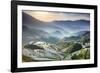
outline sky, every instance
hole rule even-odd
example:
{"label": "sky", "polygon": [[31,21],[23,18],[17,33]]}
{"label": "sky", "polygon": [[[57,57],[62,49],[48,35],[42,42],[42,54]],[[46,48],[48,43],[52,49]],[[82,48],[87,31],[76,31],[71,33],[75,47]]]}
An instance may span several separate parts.
{"label": "sky", "polygon": [[42,21],[46,22],[50,22],[54,21],[63,20],[64,21],[65,20],[69,20],[73,21],[78,20],[90,20],[90,15],[87,13],[79,13],[65,12],[54,12],[40,11],[35,11],[27,10],[22,11],[24,12],[39,20]]}

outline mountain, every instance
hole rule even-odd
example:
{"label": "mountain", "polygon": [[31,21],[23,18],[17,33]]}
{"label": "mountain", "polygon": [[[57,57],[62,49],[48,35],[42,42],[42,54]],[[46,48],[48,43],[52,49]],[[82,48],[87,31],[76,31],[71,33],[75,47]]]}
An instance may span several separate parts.
{"label": "mountain", "polygon": [[27,14],[23,12],[22,13],[22,20],[23,24],[31,24],[29,25],[36,24],[40,24],[44,22],[40,21],[33,17],[28,14]]}
{"label": "mountain", "polygon": [[[82,31],[75,33],[75,35],[74,36],[66,37],[65,37],[59,41],[64,41],[62,42],[66,41],[65,42],[75,41],[73,42],[80,41],[85,41],[83,42],[88,41],[90,41],[90,31]],[[76,35],[77,35],[77,36],[76,37]]]}
{"label": "mountain", "polygon": [[59,27],[64,29],[70,32],[70,30],[74,32],[74,33],[80,31],[88,31],[90,28],[89,29],[90,25],[90,21],[86,20],[77,20],[75,21],[56,21],[52,22],[55,24],[53,25],[59,26]]}
{"label": "mountain", "polygon": [[22,37],[23,41],[23,43],[26,43],[32,40],[37,41],[35,40],[40,40],[41,36],[48,36],[48,33],[47,32],[40,29],[36,29],[38,28],[45,24],[44,22],[40,21],[29,15],[23,12],[22,15],[22,23],[23,21],[22,29],[23,33],[22,31],[23,37],[22,35],[23,39]]}
{"label": "mountain", "polygon": [[[42,49],[47,48],[47,45],[49,48],[49,44],[45,42],[41,41],[36,42],[32,41],[31,41],[25,45],[24,44],[24,48],[35,50],[37,49],[44,50]],[[31,42],[33,43],[30,43]]]}
{"label": "mountain", "polygon": [[[89,59],[89,56],[84,54],[88,53],[87,52],[87,48],[89,49],[90,49],[90,45],[89,47],[90,41],[90,30],[89,32],[90,25],[90,21],[86,20],[66,21],[68,20],[64,21],[60,20],[58,21],[48,22],[44,22],[39,20],[34,17],[23,12],[22,13],[22,24],[23,22],[22,27],[22,38],[23,46],[22,53],[24,57],[24,60],[29,60],[30,58],[30,61],[49,61],[66,60],[77,59],[81,58],[79,59],[83,59],[85,58],[81,55],[83,55],[87,58],[86,56],[88,56]],[[80,51],[83,49],[83,51],[83,52]],[[63,39],[61,38],[64,37]],[[84,50],[85,49],[86,47],[86,50]]]}
{"label": "mountain", "polygon": [[62,35],[60,31],[56,31],[52,33],[48,33],[47,30],[50,29],[54,29],[55,30],[59,28],[53,26],[52,23],[47,22],[43,22],[27,14],[23,12],[22,14],[23,26],[22,24],[23,30],[22,28],[23,32],[22,34],[23,34],[22,38],[23,36],[23,43],[26,43],[32,40],[37,41],[43,41],[52,43],[57,42],[58,38],[56,37]]}
{"label": "mountain", "polygon": [[36,29],[27,28],[26,30],[23,30],[22,35],[23,33],[22,40],[23,38],[23,43],[26,43],[32,40],[37,41],[38,39],[38,41],[42,39],[40,38],[45,36],[45,39],[49,34],[48,33],[42,30]]}
{"label": "mountain", "polygon": [[76,33],[73,34],[76,36],[81,36],[79,37],[86,35],[86,34],[90,34],[90,31],[80,31]]}
{"label": "mountain", "polygon": [[49,44],[45,42],[41,41],[37,41],[39,42],[35,42],[31,44],[29,43],[25,45],[23,51],[23,55],[29,57],[34,61],[34,60],[37,61],[48,61],[59,60],[63,59],[63,56],[58,53],[61,52],[57,50],[59,49],[55,48],[57,47],[52,44]]}
{"label": "mountain", "polygon": [[89,51],[90,53],[89,49],[85,48],[87,49],[82,49],[82,48],[81,44],[77,43],[67,43],[66,47],[62,49],[62,47],[59,51],[59,48],[52,44],[49,44],[45,42],[40,41],[36,42],[30,44],[30,43],[25,45],[25,46],[22,52],[25,57],[26,55],[25,60],[29,59],[27,58],[33,59],[29,61],[33,61],[35,62],[42,61],[50,61],[65,60],[80,59],[89,59],[90,58]]}
{"label": "mountain", "polygon": [[59,35],[63,34],[59,31],[56,31],[51,33],[54,35]]}
{"label": "mountain", "polygon": [[[77,25],[82,25],[82,24],[87,25],[89,25],[90,21],[86,20],[79,20],[73,21],[69,20],[71,21],[66,20],[64,21],[55,21],[52,23],[59,24],[57,25],[62,24],[62,26],[66,26],[67,24],[70,25],[74,25],[72,24]],[[81,23],[81,24],[80,24],[80,23]]]}
{"label": "mountain", "polygon": [[23,12],[22,13],[22,22],[23,32],[25,30],[26,31],[31,29],[32,30],[33,30],[40,27],[44,27],[46,23],[47,26],[47,23],[45,22],[43,22],[31,16],[30,15]]}
{"label": "mountain", "polygon": [[68,42],[72,41],[76,41],[80,38],[77,36],[73,36],[69,37],[65,37],[61,40]]}
{"label": "mountain", "polygon": [[63,34],[59,31],[57,30],[51,33],[50,34],[51,37],[55,37],[60,39],[62,36]]}
{"label": "mountain", "polygon": [[88,31],[86,32],[82,35],[80,40],[83,44],[88,43],[90,43],[90,32]]}
{"label": "mountain", "polygon": [[59,38],[52,36],[47,37],[49,38],[43,37],[41,37],[41,40],[46,42],[55,44],[55,43],[59,41]]}
{"label": "mountain", "polygon": [[[89,21],[85,20],[69,21],[61,21],[45,22],[41,21],[23,12],[22,15],[22,21],[23,23],[22,28],[23,26],[22,30],[23,32],[22,31],[23,36],[22,37],[23,43],[26,43],[32,40],[37,41],[44,41],[49,43],[53,43],[57,42],[63,37],[64,37],[63,40],[66,41],[71,41],[79,39],[79,35],[82,35],[86,31],[88,30],[82,31],[85,29],[88,29],[89,23]],[[75,33],[74,35],[72,35],[70,34],[70,30],[74,32],[75,30]],[[78,30],[82,30],[81,32],[77,32],[77,34],[76,31],[80,31]],[[63,34],[67,35],[65,36],[65,38]],[[67,36],[70,35],[70,37]]]}

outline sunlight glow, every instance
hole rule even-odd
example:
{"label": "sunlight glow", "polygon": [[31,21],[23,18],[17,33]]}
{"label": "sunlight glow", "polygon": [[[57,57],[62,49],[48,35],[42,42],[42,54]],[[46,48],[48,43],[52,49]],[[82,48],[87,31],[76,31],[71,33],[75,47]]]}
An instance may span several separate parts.
{"label": "sunlight glow", "polygon": [[39,11],[36,11],[32,12],[28,12],[26,13],[41,21],[48,22],[54,21],[54,20],[58,18],[58,16],[51,12],[43,12]]}
{"label": "sunlight glow", "polygon": [[40,11],[23,11],[28,14],[36,19],[37,19],[44,22],[49,22],[63,20],[61,21],[69,20],[73,21],[78,20],[89,20],[90,18],[90,16],[85,14],[71,13],[66,13],[68,12],[64,13],[58,12],[54,12]]}

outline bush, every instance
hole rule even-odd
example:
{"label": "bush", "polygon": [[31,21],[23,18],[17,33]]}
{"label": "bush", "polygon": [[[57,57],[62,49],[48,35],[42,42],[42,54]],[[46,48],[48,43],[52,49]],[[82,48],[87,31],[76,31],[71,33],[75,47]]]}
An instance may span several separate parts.
{"label": "bush", "polygon": [[24,55],[22,55],[22,61],[25,62],[32,62],[33,60],[31,58]]}
{"label": "bush", "polygon": [[78,52],[75,52],[78,54],[75,54],[71,57],[73,60],[78,59],[89,59],[90,57],[90,50],[88,49],[82,49]]}
{"label": "bush", "polygon": [[67,51],[67,52],[71,53],[79,50],[82,48],[82,45],[78,43],[73,43],[75,44],[71,45]]}
{"label": "bush", "polygon": [[43,49],[43,48],[36,45],[28,45],[30,44],[26,45],[25,44],[24,48],[33,49],[33,50],[36,49]]}

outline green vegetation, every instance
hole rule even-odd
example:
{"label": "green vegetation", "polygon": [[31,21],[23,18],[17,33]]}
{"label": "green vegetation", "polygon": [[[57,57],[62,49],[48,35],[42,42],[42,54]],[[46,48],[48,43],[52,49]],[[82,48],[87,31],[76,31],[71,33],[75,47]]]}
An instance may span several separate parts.
{"label": "green vegetation", "polygon": [[[36,41],[38,42],[34,41],[38,44],[28,44],[24,45],[24,49],[23,50],[27,49],[28,52],[24,51],[26,52],[23,54],[27,54],[25,55],[23,55],[22,60],[23,58],[23,62],[30,62],[35,61],[33,62],[44,61],[51,61],[66,60],[78,60],[85,59],[83,60],[88,59],[90,59],[90,39],[89,32],[88,32],[83,35],[85,36],[76,37],[78,38],[72,37],[68,38],[68,37],[63,40],[61,40],[58,42],[55,43],[57,44],[51,43],[50,43],[42,41],[43,42],[39,41],[40,42]],[[69,41],[70,40],[72,41]]]}
{"label": "green vegetation", "polygon": [[77,43],[74,43],[74,44],[70,46],[70,48],[66,51],[70,53],[71,53],[81,49],[82,48],[81,44]]}
{"label": "green vegetation", "polygon": [[33,60],[31,58],[24,55],[22,55],[22,62],[32,62]]}
{"label": "green vegetation", "polygon": [[[44,49],[40,47],[42,46],[33,45],[29,45],[29,44],[24,46],[24,48],[34,50],[31,52],[33,52],[33,56],[34,60],[33,60],[29,57],[23,55],[23,62],[30,62],[35,61],[33,62],[44,61],[49,61],[64,60],[74,60],[89,59],[90,57],[90,49],[88,48],[82,48],[82,45],[79,43],[70,42],[66,42],[61,46],[62,45],[58,45],[61,47],[58,48],[54,45],[49,45],[49,48]],[[37,51],[33,51],[35,50],[37,49]]]}
{"label": "green vegetation", "polygon": [[43,49],[43,48],[36,45],[28,44],[24,46],[24,48],[35,49]]}
{"label": "green vegetation", "polygon": [[74,60],[75,59],[89,59],[90,57],[90,50],[88,49],[83,49],[79,50],[79,51],[74,53],[71,58]]}

